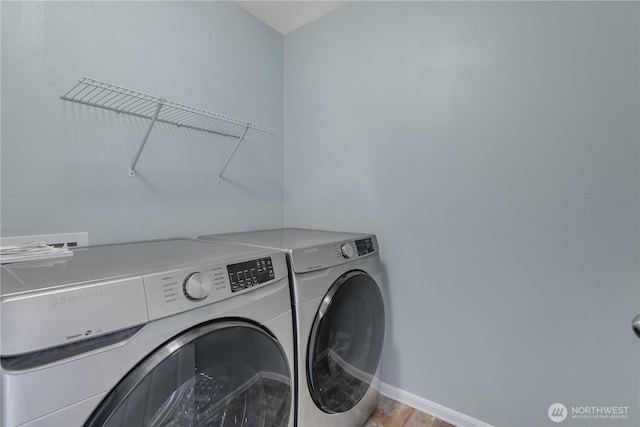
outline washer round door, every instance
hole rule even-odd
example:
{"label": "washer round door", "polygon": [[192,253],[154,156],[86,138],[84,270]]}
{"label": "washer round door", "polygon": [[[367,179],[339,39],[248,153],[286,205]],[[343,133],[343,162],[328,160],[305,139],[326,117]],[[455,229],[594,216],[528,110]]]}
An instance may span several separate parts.
{"label": "washer round door", "polygon": [[311,331],[307,356],[307,376],[310,393],[316,405],[325,412],[330,413],[344,412],[354,407],[362,398],[374,379],[380,360],[384,336],[385,318],[383,298],[376,282],[365,272],[354,270],[343,275],[332,285],[319,308]]}
{"label": "washer round door", "polygon": [[85,426],[111,426],[115,427],[132,426],[236,426],[257,427],[286,426],[289,420],[291,405],[291,378],[285,353],[275,338],[262,329],[249,323],[234,321],[203,324],[187,331],[160,347],[129,373],[109,394],[86,422]]}

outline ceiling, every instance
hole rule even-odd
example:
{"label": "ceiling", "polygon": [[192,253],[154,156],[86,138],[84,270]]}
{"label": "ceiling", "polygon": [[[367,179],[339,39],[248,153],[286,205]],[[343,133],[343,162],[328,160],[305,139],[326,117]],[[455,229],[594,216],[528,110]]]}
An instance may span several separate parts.
{"label": "ceiling", "polygon": [[286,34],[296,30],[306,24],[315,20],[348,3],[348,1],[236,1],[237,4],[267,24],[281,33]]}

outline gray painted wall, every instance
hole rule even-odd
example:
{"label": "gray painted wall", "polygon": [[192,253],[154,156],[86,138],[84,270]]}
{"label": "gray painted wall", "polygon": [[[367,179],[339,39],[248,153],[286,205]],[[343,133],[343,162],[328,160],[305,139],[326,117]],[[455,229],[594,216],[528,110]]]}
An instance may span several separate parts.
{"label": "gray painted wall", "polygon": [[[279,226],[283,224],[283,36],[231,2],[1,2],[2,24],[2,166],[2,235],[88,231],[91,244],[115,242]],[[230,180],[220,185],[215,180],[235,141],[163,124],[155,125],[137,168],[137,178],[128,178],[128,168],[148,126],[147,121],[59,100],[61,96],[83,75],[277,129],[276,135],[250,132],[224,175]]]}
{"label": "gray painted wall", "polygon": [[629,420],[566,420],[562,425],[640,425],[639,341],[631,334],[630,321],[640,311],[638,262],[639,148],[640,5],[636,3],[563,3],[541,2],[510,3],[354,2],[285,37],[285,221],[287,225],[378,233],[387,278],[388,330],[383,365],[383,381],[486,422],[506,426],[552,426],[546,411],[554,401],[577,406],[629,406]]}

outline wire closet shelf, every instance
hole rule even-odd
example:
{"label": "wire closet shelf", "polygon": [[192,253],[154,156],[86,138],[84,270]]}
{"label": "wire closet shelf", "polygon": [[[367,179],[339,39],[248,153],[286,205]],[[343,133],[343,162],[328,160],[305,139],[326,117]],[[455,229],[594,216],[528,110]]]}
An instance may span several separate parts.
{"label": "wire closet shelf", "polygon": [[151,120],[150,124],[129,170],[129,176],[135,177],[135,167],[143,150],[152,128],[158,122],[215,134],[237,139],[236,145],[218,176],[218,182],[221,182],[222,176],[238,147],[250,129],[273,134],[275,130],[270,128],[169,100],[83,76],[70,90],[60,97],[64,100]]}

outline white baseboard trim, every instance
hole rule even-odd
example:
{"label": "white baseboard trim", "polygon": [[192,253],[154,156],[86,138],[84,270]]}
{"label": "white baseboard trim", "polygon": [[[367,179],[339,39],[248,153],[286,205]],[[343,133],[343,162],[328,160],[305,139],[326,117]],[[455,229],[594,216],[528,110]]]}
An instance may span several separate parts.
{"label": "white baseboard trim", "polygon": [[446,407],[385,383],[380,383],[380,393],[394,400],[449,423],[459,427],[492,427],[491,425]]}

